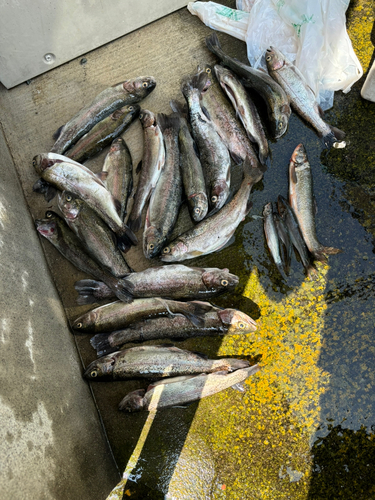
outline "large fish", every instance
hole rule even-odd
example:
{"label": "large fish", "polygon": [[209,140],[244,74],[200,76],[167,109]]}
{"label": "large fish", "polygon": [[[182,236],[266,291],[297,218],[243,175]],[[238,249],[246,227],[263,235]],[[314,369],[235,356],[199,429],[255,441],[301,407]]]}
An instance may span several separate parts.
{"label": "large fish", "polygon": [[57,214],[52,211],[46,211],[46,219],[38,219],[34,221],[38,232],[44,237],[68,260],[79,269],[89,274],[105,283],[116,297],[124,302],[132,302],[132,296],[129,290],[129,285],[125,279],[118,279],[102,269],[92,258],[88,256],[81,242],[69,228],[63,219]]}
{"label": "large fish", "polygon": [[133,205],[127,223],[132,231],[139,231],[142,221],[142,211],[156,185],[159,178],[165,162],[165,150],[163,136],[154,114],[150,110],[143,109],[140,113],[139,117],[143,127],[144,140],[143,155],[142,159],[137,168],[137,172],[140,172]]}
{"label": "large fish", "polygon": [[99,122],[75,144],[72,148],[65,152],[66,156],[76,161],[81,163],[104,149],[109,144],[120,135],[127,130],[127,129],[139,114],[140,109],[140,105],[127,105],[117,110]]}
{"label": "large fish", "polygon": [[267,140],[259,114],[255,105],[240,82],[232,72],[220,65],[216,65],[214,70],[222,88],[229,98],[241,121],[250,141],[257,144],[259,153],[259,160],[264,166],[269,155],[269,149]]}
{"label": "large fish", "polygon": [[76,195],[86,202],[88,206],[94,210],[108,225],[117,235],[119,249],[126,250],[132,245],[137,244],[137,239],[133,233],[121,219],[117,211],[114,198],[101,181],[86,167],[62,155],[51,153],[38,154],[33,159],[33,164],[38,174],[40,174],[44,180],[53,185],[62,191],[66,190]]}
{"label": "large fish", "polygon": [[202,92],[206,86],[208,78],[207,73],[201,72],[196,75],[184,79],[181,89],[188,104],[190,121],[193,136],[198,148],[204,175],[207,193],[212,212],[217,211],[223,206],[229,195],[230,183],[230,168],[231,164],[229,152],[226,146],[216,131],[211,121],[204,113],[201,107],[200,98]]}
{"label": "large fish", "polygon": [[131,154],[125,142],[122,138],[116,138],[112,143],[109,151],[105,158],[102,170],[106,175],[105,182],[106,187],[111,193],[116,203],[120,205],[120,219],[125,220],[127,202],[132,190],[133,182],[133,171]]}
{"label": "large fish", "polygon": [[96,96],[92,102],[83,108],[57,132],[56,141],[51,150],[51,152],[62,154],[80,139],[84,135],[100,121],[117,109],[127,105],[135,104],[147,96],[156,87],[156,80],[152,77],[138,77],[134,79],[124,81],[106,89]]}
{"label": "large fish", "polygon": [[105,223],[83,200],[71,193],[65,191],[58,195],[58,206],[64,217],[66,222],[71,230],[76,234],[91,257],[95,260],[104,268],[116,277],[122,277],[132,272],[125,261],[121,252],[117,247],[114,233],[109,228]]}
{"label": "large fish", "polygon": [[161,113],[157,115],[157,120],[163,135],[165,147],[165,163],[155,188],[152,193],[147,211],[143,237],[143,250],[146,258],[152,258],[158,255],[171,233],[175,225],[181,203],[182,193],[182,181],[180,169],[178,138],[180,123],[179,115],[166,115]]}
{"label": "large fish", "polygon": [[317,103],[315,94],[308,85],[304,77],[297,67],[293,64],[277,49],[271,46],[266,52],[266,61],[268,70],[273,79],[279,83],[289,97],[292,108],[299,114],[318,132],[319,136],[323,138],[324,143],[328,146],[340,141],[345,137],[345,133],[334,127],[332,127],[323,120],[323,112]]}
{"label": "large fish", "polygon": [[194,325],[186,316],[164,317],[154,318],[138,322],[124,329],[110,333],[96,334],[90,341],[91,345],[96,349],[99,356],[118,350],[123,345],[127,343],[166,338],[185,339],[198,336],[237,335],[253,333],[257,329],[256,322],[243,312],[233,309],[221,309],[212,307],[212,310],[201,316],[202,322],[198,325]]}
{"label": "large fish", "polygon": [[130,393],[120,402],[119,409],[123,411],[133,412],[142,410],[149,411],[155,411],[159,409],[164,408],[183,405],[203,398],[214,394],[242,382],[260,370],[258,364],[251,367],[240,369],[228,374],[226,371],[222,371],[210,374],[202,374],[194,376],[177,377],[164,380],[153,384],[148,387],[146,391],[142,389]]}
{"label": "large fish", "polygon": [[86,369],[84,373],[84,377],[92,380],[96,380],[102,378],[109,378],[113,380],[120,380],[138,377],[149,378],[164,378],[176,376],[206,373],[211,373],[224,370],[230,372],[249,367],[249,362],[245,360],[223,358],[225,359],[212,360],[202,355],[175,347],[155,346],[139,346],[117,352],[98,359],[92,362]]}
{"label": "large fish", "polygon": [[156,298],[139,298],[128,304],[118,301],[107,304],[96,308],[82,315],[72,322],[72,327],[81,332],[104,332],[117,330],[129,326],[133,323],[147,319],[160,316],[173,316],[179,314],[186,316],[193,323],[198,325],[199,323],[197,316],[212,309],[212,306],[206,302],[184,302],[155,297]]}
{"label": "large fish", "polygon": [[239,190],[230,202],[219,211],[197,224],[196,226],[182,234],[163,249],[161,260],[167,262],[172,262],[185,260],[208,254],[221,249],[231,238],[240,223],[244,219],[251,209],[251,203],[249,200],[249,195],[254,184],[261,180],[263,176],[262,170],[256,167],[252,167],[247,159],[244,163],[244,179]]}
{"label": "large fish", "polygon": [[252,68],[225,54],[220,45],[217,35],[213,32],[206,40],[206,44],[209,50],[215,54],[221,61],[243,79],[243,84],[253,89],[262,97],[266,104],[273,135],[275,138],[279,138],[286,132],[291,111],[288,96],[279,84],[264,71]]}
{"label": "large fish", "polygon": [[171,108],[174,112],[179,113],[180,119],[179,142],[181,174],[185,193],[191,217],[195,222],[199,222],[206,217],[208,209],[208,202],[203,171],[196,144],[190,133],[187,121],[183,110],[181,104],[175,101],[170,101]]}
{"label": "large fish", "polygon": [[232,157],[236,163],[242,163],[247,157],[251,157],[255,163],[258,161],[244,129],[236,118],[236,112],[228,99],[221,89],[220,85],[210,65],[205,65],[201,71],[206,73],[208,76],[207,82],[201,94],[201,106],[203,111],[213,124],[215,129],[228,149]]}
{"label": "large fish", "polygon": [[280,249],[279,239],[273,215],[272,203],[267,203],[264,207],[263,211],[264,225],[264,231],[268,248],[269,248],[271,255],[282,277],[286,279],[284,271],[282,259]]}
{"label": "large fish", "polygon": [[315,207],[312,182],[311,168],[309,164],[304,146],[300,143],[293,152],[289,167],[289,198],[290,204],[297,218],[305,243],[315,260],[326,261],[326,255],[336,254],[341,252],[341,250],[333,247],[327,247],[323,245],[318,241],[316,233],[315,216]]}
{"label": "large fish", "polygon": [[[188,267],[180,264],[156,267],[149,268],[141,272],[133,273],[127,276],[127,282],[131,283],[134,297],[164,297],[176,300],[184,299],[189,300],[205,300],[213,297],[225,292],[230,292],[238,285],[239,279],[236,275],[231,274],[228,269]],[[96,281],[90,280],[81,280],[74,285],[80,296],[79,304],[92,303],[105,298],[112,298],[113,294],[106,285]]]}

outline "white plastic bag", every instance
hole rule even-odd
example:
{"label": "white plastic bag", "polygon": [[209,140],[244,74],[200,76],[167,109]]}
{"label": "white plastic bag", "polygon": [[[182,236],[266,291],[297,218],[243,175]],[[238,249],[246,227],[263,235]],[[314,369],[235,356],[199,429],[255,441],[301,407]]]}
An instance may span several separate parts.
{"label": "white plastic bag", "polygon": [[[237,0],[237,7],[244,10],[229,9],[213,2],[201,2],[189,3],[188,7],[191,12],[198,16],[209,26],[246,41],[248,58],[253,67],[266,67],[263,56],[266,49],[272,45],[282,51],[286,57],[298,67],[317,96],[318,101],[323,109],[329,109],[333,103],[333,95],[335,90],[349,91],[354,82],[362,76],[363,72],[358,59],[354,52],[346,30],[345,12],[348,6],[349,0]],[[244,25],[247,21],[246,33],[244,36]],[[205,11],[201,17],[203,7]]]}

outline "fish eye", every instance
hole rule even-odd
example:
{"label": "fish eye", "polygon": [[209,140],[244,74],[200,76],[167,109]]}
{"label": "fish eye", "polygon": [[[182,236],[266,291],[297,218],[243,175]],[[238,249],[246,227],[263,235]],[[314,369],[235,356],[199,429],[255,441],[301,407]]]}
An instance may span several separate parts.
{"label": "fish eye", "polygon": [[216,196],[212,196],[211,198],[211,202],[214,203],[218,201],[218,197]]}
{"label": "fish eye", "polygon": [[283,124],[281,121],[278,126],[279,129],[281,130],[283,128]]}
{"label": "fish eye", "polygon": [[268,61],[268,62],[272,59],[270,55],[266,57],[266,61]]}
{"label": "fish eye", "polygon": [[133,106],[129,106],[129,111],[132,111],[134,109]]}
{"label": "fish eye", "polygon": [[98,376],[98,372],[95,370],[93,370],[90,374],[91,377],[94,378]]}
{"label": "fish eye", "polygon": [[240,329],[244,329],[245,328],[245,324],[241,322],[241,323],[238,324],[238,326]]}
{"label": "fish eye", "polygon": [[149,243],[149,249],[153,250],[155,245],[151,243],[150,245]]}
{"label": "fish eye", "polygon": [[72,200],[72,196],[70,195],[66,195],[66,201],[70,202]]}
{"label": "fish eye", "polygon": [[82,329],[83,324],[81,323],[77,323],[76,328],[80,329],[81,327]]}
{"label": "fish eye", "polygon": [[200,213],[200,209],[199,208],[195,208],[194,211],[195,214],[199,214]]}
{"label": "fish eye", "polygon": [[221,280],[221,285],[226,287],[227,285],[228,287],[228,281],[226,280]]}
{"label": "fish eye", "polygon": [[52,218],[53,216],[53,212],[51,211],[47,211],[45,215],[46,215],[46,218]]}
{"label": "fish eye", "polygon": [[35,167],[37,163],[35,159],[33,159],[32,164],[34,167]]}
{"label": "fish eye", "polygon": [[170,247],[166,247],[163,249],[163,253],[165,254],[170,253]]}
{"label": "fish eye", "polygon": [[148,83],[147,82],[143,82],[142,86],[145,88],[148,87]]}
{"label": "fish eye", "polygon": [[139,115],[139,119],[142,119],[143,118],[143,114],[142,113]]}
{"label": "fish eye", "polygon": [[211,69],[210,68],[206,68],[206,73],[209,74],[211,73]]}

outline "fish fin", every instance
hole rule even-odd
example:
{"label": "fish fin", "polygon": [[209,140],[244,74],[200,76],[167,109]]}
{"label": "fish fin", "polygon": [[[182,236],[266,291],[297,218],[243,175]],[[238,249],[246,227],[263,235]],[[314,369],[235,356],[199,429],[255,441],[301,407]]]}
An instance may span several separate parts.
{"label": "fish fin", "polygon": [[119,300],[126,303],[131,303],[133,300],[133,295],[134,285],[130,281],[125,278],[123,278],[116,280],[116,283],[111,288],[116,295]]}
{"label": "fish fin", "polygon": [[[246,210],[246,215],[248,214],[253,206],[253,204],[251,200],[249,199],[247,202],[245,212]],[[242,220],[243,220],[246,218],[244,217]]]}
{"label": "fish fin", "polygon": [[117,239],[117,244],[118,248],[124,252],[127,252],[132,245],[137,245],[138,241],[135,235],[131,229],[125,224],[123,224],[123,228],[120,234],[116,233]]}
{"label": "fish fin", "polygon": [[136,173],[139,174],[142,168],[142,160],[140,160],[136,168]]}
{"label": "fish fin", "polygon": [[183,117],[186,119],[187,119],[188,115],[188,109],[186,104],[182,104],[181,102],[172,99],[169,103],[171,108],[173,112],[178,113]]}
{"label": "fish fin", "polygon": [[98,334],[94,336],[90,339],[90,343],[93,348],[97,351],[97,355],[98,357],[114,352],[118,351],[118,345],[116,349],[114,348],[110,345],[109,338],[110,333],[105,333],[101,334]]}
{"label": "fish fin", "polygon": [[218,38],[216,33],[213,32],[210,36],[206,37],[205,41],[208,49],[220,58],[222,58],[220,56],[223,52]]}
{"label": "fish fin", "polygon": [[293,183],[297,184],[297,178],[295,170],[295,166],[294,163],[290,166],[290,170],[291,178],[293,182]]}
{"label": "fish fin", "polygon": [[207,119],[211,121],[211,118],[209,112],[205,106],[201,105],[201,107],[202,111],[207,118]]}
{"label": "fish fin", "polygon": [[249,156],[248,158],[247,156],[243,164],[244,176],[249,179],[247,180],[250,182],[254,184],[255,184],[260,181],[263,177],[263,171],[258,167],[256,167],[252,166]]}
{"label": "fish fin", "polygon": [[338,141],[343,141],[346,135],[345,132],[335,127],[330,125],[331,130],[334,135]]}
{"label": "fish fin", "polygon": [[207,360],[209,359],[207,355],[198,351],[190,351],[192,352],[201,358]]}
{"label": "fish fin", "polygon": [[231,386],[231,388],[241,393],[245,393],[246,391],[246,389],[243,383],[244,382],[239,382],[241,383],[237,383]]}
{"label": "fish fin", "polygon": [[[343,141],[337,138],[333,132],[332,131],[322,137],[322,141],[323,141],[325,147],[329,149],[332,147],[338,148],[336,147],[345,147],[346,145],[345,141]],[[338,129],[336,129],[339,136],[344,137],[344,132],[343,132]],[[335,145],[339,142],[339,146]]]}
{"label": "fish fin", "polygon": [[343,251],[343,250],[333,247],[323,247],[323,253],[329,255],[333,255],[344,252]]}
{"label": "fish fin", "polygon": [[206,85],[208,77],[207,73],[203,72],[195,75],[193,77],[189,76],[183,79],[181,86],[181,90],[185,97],[191,90],[196,89],[197,89],[199,93],[203,93],[202,92]]}
{"label": "fish fin", "polygon": [[268,154],[265,154],[259,151],[259,160],[262,165],[267,167],[267,162]]}
{"label": "fish fin", "polygon": [[160,128],[163,134],[166,129],[172,129],[173,133],[177,133],[180,127],[180,118],[177,114],[167,115],[163,113],[158,113],[157,116],[157,121]]}
{"label": "fish fin", "polygon": [[134,219],[128,220],[128,225],[130,229],[134,232],[136,232],[140,229],[142,222],[142,214],[139,215],[139,216]]}
{"label": "fish fin", "polygon": [[65,126],[65,124],[61,126],[55,131],[55,132],[52,136],[52,137],[56,142],[57,140],[61,134],[62,130]]}
{"label": "fish fin", "polygon": [[33,184],[33,191],[44,195],[45,200],[48,202],[52,200],[56,195],[58,191],[53,185],[44,180],[44,179],[41,178]]}
{"label": "fish fin", "polygon": [[106,171],[102,171],[94,175],[98,178],[98,179],[104,183],[106,183],[107,178],[108,176],[108,172]]}
{"label": "fish fin", "polygon": [[105,283],[98,281],[89,279],[85,279],[76,282],[74,286],[80,297],[77,300],[78,303],[83,304],[88,304],[97,302],[102,300],[106,298],[113,298],[113,292]]}
{"label": "fish fin", "polygon": [[234,162],[238,165],[242,163],[243,161],[243,160],[240,156],[235,153],[231,151],[230,150],[230,154]]}
{"label": "fish fin", "polygon": [[290,105],[286,104],[285,104],[280,107],[280,112],[283,114],[289,113],[290,115],[291,111]]}

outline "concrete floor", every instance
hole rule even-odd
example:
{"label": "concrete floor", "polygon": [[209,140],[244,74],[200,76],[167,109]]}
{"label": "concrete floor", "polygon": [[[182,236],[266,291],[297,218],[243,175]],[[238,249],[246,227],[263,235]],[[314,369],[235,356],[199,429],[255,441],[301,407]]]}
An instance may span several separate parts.
{"label": "concrete floor", "polygon": [[[250,383],[244,396],[229,390],[183,410],[171,409],[159,413],[152,422],[146,414],[124,415],[117,411],[117,404],[128,391],[145,386],[139,381],[92,384],[92,391],[118,468],[130,474],[125,498],[215,499],[322,500],[336,496],[325,496],[317,470],[330,465],[333,451],[348,449],[329,440],[331,425],[341,437],[340,425],[346,427],[343,435],[371,458],[356,461],[352,471],[365,469],[374,453],[365,440],[371,433],[375,404],[371,393],[375,387],[371,364],[374,294],[370,291],[363,302],[362,295],[342,293],[340,300],[328,304],[328,298],[340,296],[338,290],[363,277],[367,288],[375,267],[371,238],[375,236],[372,193],[374,185],[371,131],[375,105],[361,101],[359,91],[362,81],[346,96],[337,94],[334,108],[328,114],[330,122],[347,132],[351,141],[346,149],[325,153],[315,133],[293,114],[287,135],[272,145],[272,164],[261,185],[253,195],[253,213],[260,216],[263,205],[287,190],[287,164],[294,147],[303,140],[314,169],[314,187],[319,209],[317,217],[318,233],[323,241],[346,250],[344,254],[330,258],[329,266],[320,266],[316,284],[306,280],[298,262],[294,262],[290,288],[281,286],[265,248],[261,222],[248,218],[237,232],[234,244],[216,254],[190,261],[188,265],[226,267],[240,276],[240,288],[234,295],[221,297],[217,305],[238,307],[259,320],[258,336],[240,340],[236,338],[187,341],[179,345],[213,356],[240,356],[252,360],[262,358],[263,369],[258,378]],[[142,105],[156,112],[169,112],[169,99],[182,99],[179,88],[182,75],[194,72],[198,64],[217,62],[204,46],[204,39],[212,31],[183,9],[88,54],[84,65],[79,58],[10,91],[0,88],[0,103],[3,137],[0,143],[2,184],[0,193],[2,337],[1,402],[0,410],[7,423],[0,449],[10,466],[0,468],[0,486],[12,498],[104,498],[119,479],[87,384],[81,380],[81,366],[74,341],[85,366],[96,357],[87,335],[72,336],[67,322],[89,308],[77,306],[74,281],[84,277],[46,241],[38,241],[31,219],[41,218],[47,208],[57,209],[55,199],[49,204],[31,190],[37,176],[30,162],[35,154],[50,150],[53,132],[105,87],[136,75],[153,75],[158,86]],[[371,499],[371,482],[341,468],[321,475],[324,481],[337,476],[337,498],[363,500]],[[142,155],[142,130],[137,122],[124,135],[136,167]],[[246,59],[245,44],[221,34],[222,48],[240,59]],[[355,0],[348,13],[351,28],[356,27],[358,12],[364,11],[368,20],[372,6],[366,0]],[[139,247],[126,254],[130,265],[138,272],[149,266]],[[369,36],[354,46],[363,63],[369,64],[373,48]],[[100,171],[106,151],[86,164],[96,172]],[[310,452],[319,427],[324,445]],[[179,230],[189,224],[185,207],[179,221]],[[363,496],[352,494],[350,489],[357,479]],[[318,460],[319,451],[327,447],[327,456]],[[234,8],[234,1],[222,2]],[[340,464],[339,451],[334,459]]]}

